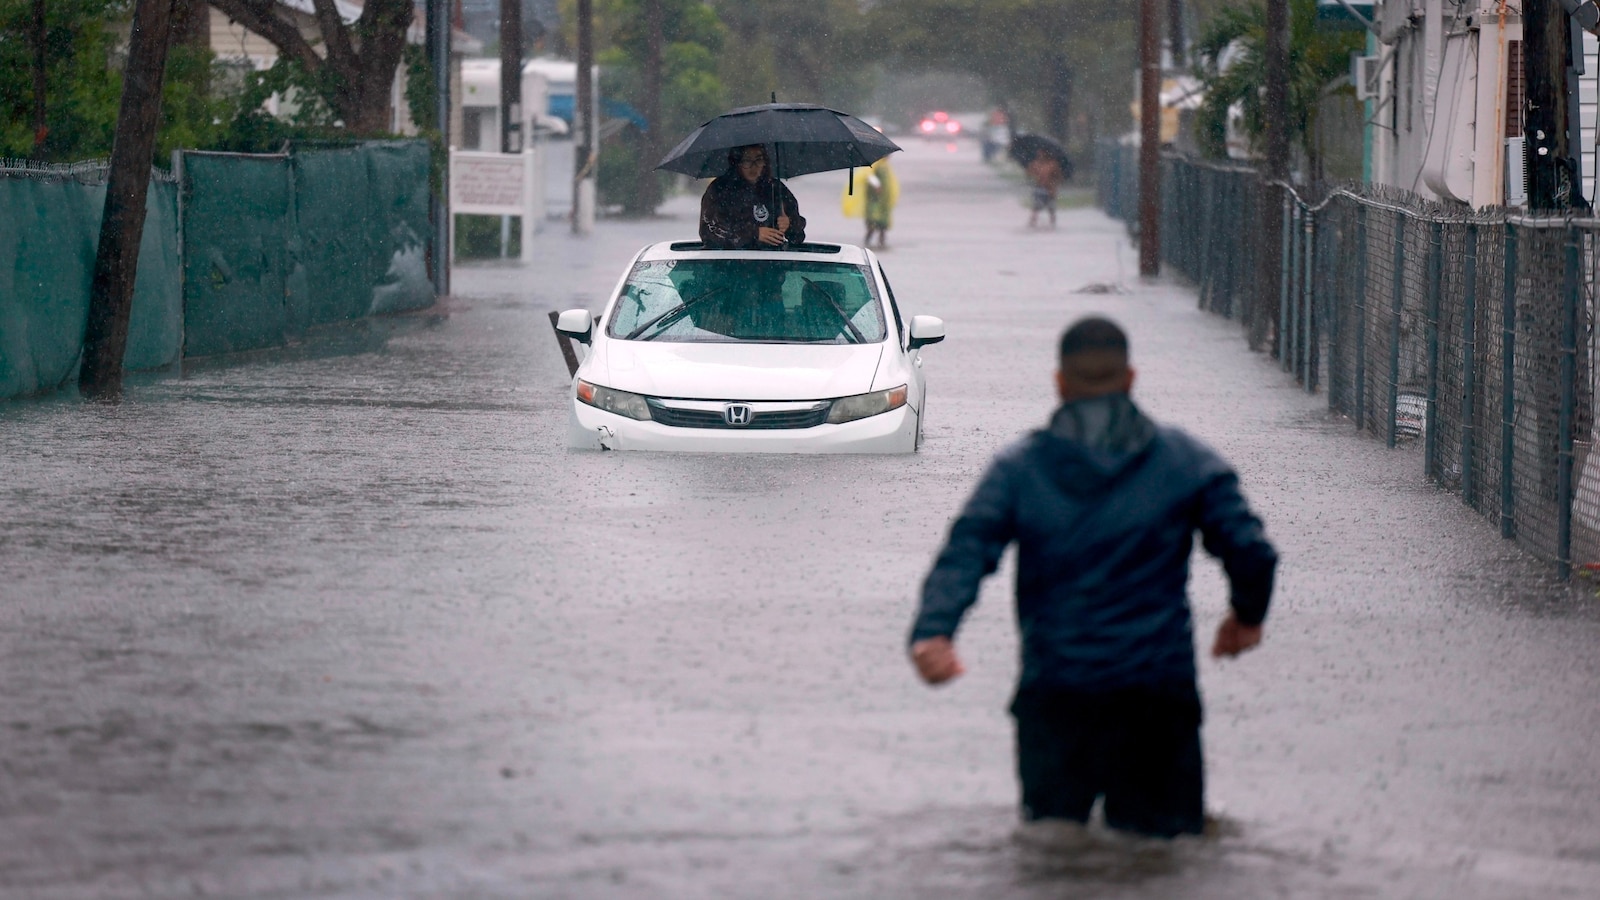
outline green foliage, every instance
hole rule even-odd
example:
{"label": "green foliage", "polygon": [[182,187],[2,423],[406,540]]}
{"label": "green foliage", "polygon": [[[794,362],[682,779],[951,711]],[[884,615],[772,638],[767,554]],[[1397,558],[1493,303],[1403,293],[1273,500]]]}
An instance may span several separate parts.
{"label": "green foliage", "polygon": [[[458,258],[470,259],[500,258],[501,217],[488,215],[458,215],[456,219],[455,236],[455,247]],[[520,251],[521,217],[511,218],[507,249],[508,256],[515,257]]]}
{"label": "green foliage", "polygon": [[870,30],[870,21],[859,0],[812,0],[803,4],[785,0],[712,0],[730,34],[720,58],[720,72],[729,89],[731,106],[766,103],[774,92],[780,101],[815,102],[853,112],[860,111],[871,95],[883,51]]}
{"label": "green foliage", "polygon": [[114,18],[127,15],[127,6],[118,0],[53,0],[46,8],[46,138],[35,150],[33,69],[35,52],[32,0],[0,0],[0,155],[61,161],[108,156],[121,92],[121,78],[111,64],[118,42],[111,25]]}
{"label": "green foliage", "polygon": [[412,122],[423,132],[437,133],[437,124],[433,68],[429,61],[426,47],[408,44],[403,51],[403,62],[406,73],[405,97]]}
{"label": "green foliage", "polygon": [[1060,87],[1052,75],[1059,68],[1069,72],[1073,117],[1104,123],[1105,130],[1119,133],[1131,125],[1127,114],[1136,66],[1134,39],[1138,4],[1124,0],[879,0],[871,14],[871,33],[896,68],[910,72],[954,71],[975,74],[987,84],[995,102],[1011,107],[1015,124],[1034,131],[1042,128],[1045,109]]}
{"label": "green foliage", "polygon": [[[1241,112],[1241,126],[1255,147],[1259,147],[1265,133],[1264,89],[1265,83],[1265,6],[1257,0],[1245,5],[1222,8],[1207,23],[1196,45],[1196,73],[1206,86],[1206,98],[1196,117],[1197,138],[1204,154],[1218,158],[1226,157],[1226,129],[1230,109],[1237,105]],[[1290,134],[1306,155],[1314,179],[1320,174],[1319,152],[1314,140],[1317,109],[1330,84],[1348,72],[1350,54],[1364,46],[1364,32],[1319,30],[1315,20],[1315,0],[1290,0],[1290,26],[1288,112]]]}
{"label": "green foliage", "polygon": [[[336,117],[318,89],[314,78],[300,65],[287,57],[279,57],[271,68],[260,71],[245,71],[240,77],[236,98],[232,105],[234,116],[214,137],[210,148],[234,152],[263,153],[280,151],[286,142],[300,140],[349,140],[351,134],[335,125]],[[264,107],[274,95],[279,96],[278,115],[273,114]]]}
{"label": "green foliage", "polygon": [[[662,15],[661,84],[657,120],[648,123],[654,142],[631,125],[603,143],[596,177],[600,203],[624,205],[631,214],[651,213],[656,197],[640,197],[640,173],[655,166],[654,147],[669,148],[703,121],[727,109],[728,97],[719,73],[720,57],[728,32],[712,6],[701,0],[661,0]],[[647,55],[649,37],[642,0],[597,0],[594,9],[595,42],[601,71],[600,90],[602,98],[620,101],[647,115],[650,105],[641,64]],[[564,21],[572,22],[570,2],[563,2]]]}
{"label": "green foliage", "polygon": [[[34,97],[33,70],[35,49],[32,0],[0,0],[0,156],[26,157],[49,161],[70,161],[110,156],[121,97],[126,47],[118,27],[128,21],[133,6],[126,0],[53,0],[46,6],[46,137],[37,149],[34,145]],[[282,143],[284,127],[272,124],[256,108],[271,91],[262,92],[262,83],[278,76],[247,74],[217,62],[210,49],[180,43],[169,48],[154,163],[164,166],[175,148],[256,149]]]}

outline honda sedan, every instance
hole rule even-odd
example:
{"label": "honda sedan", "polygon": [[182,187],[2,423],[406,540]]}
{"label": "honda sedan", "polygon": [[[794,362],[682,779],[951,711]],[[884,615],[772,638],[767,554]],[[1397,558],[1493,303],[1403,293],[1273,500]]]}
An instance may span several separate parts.
{"label": "honda sedan", "polygon": [[696,242],[654,243],[636,256],[597,319],[581,308],[561,313],[556,329],[588,347],[571,385],[570,443],[574,448],[724,452],[912,452],[920,445],[925,396],[920,348],[944,340],[944,323],[934,316],[904,316],[876,255],[855,245],[797,244],[777,250],[713,251]]}

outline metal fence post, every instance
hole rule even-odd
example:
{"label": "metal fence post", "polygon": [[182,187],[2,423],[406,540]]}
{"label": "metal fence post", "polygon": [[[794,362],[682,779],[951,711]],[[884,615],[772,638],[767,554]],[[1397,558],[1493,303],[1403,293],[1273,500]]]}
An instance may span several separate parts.
{"label": "metal fence post", "polygon": [[1424,430],[1425,477],[1437,482],[1440,476],[1439,467],[1435,457],[1437,446],[1436,430],[1437,418],[1439,351],[1439,325],[1442,285],[1442,256],[1443,250],[1442,223],[1434,220],[1430,225],[1430,245],[1427,263],[1428,285],[1426,338],[1427,344],[1427,376]]}
{"label": "metal fence post", "polygon": [[1477,382],[1476,329],[1476,291],[1478,244],[1478,226],[1470,223],[1467,227],[1464,260],[1463,328],[1462,333],[1463,374],[1461,406],[1461,491],[1463,502],[1473,508],[1477,508],[1477,490],[1474,463],[1477,426],[1475,422]]}
{"label": "metal fence post", "polygon": [[1397,211],[1394,216],[1396,220],[1390,332],[1388,401],[1386,446],[1393,449],[1397,443],[1397,417],[1401,323],[1404,294],[1405,241],[1405,214]]}
{"label": "metal fence post", "polygon": [[1569,225],[1567,231],[1559,369],[1560,384],[1559,388],[1560,402],[1558,421],[1557,546],[1558,577],[1564,581],[1570,579],[1572,566],[1571,549],[1571,526],[1573,495],[1573,474],[1574,458],[1573,429],[1576,401],[1576,341],[1578,313],[1581,301],[1581,285],[1579,276],[1581,232]]}
{"label": "metal fence post", "polygon": [[1294,205],[1289,191],[1285,188],[1281,188],[1283,196],[1282,207],[1283,207],[1280,243],[1280,303],[1275,336],[1275,350],[1282,369],[1288,371],[1285,336],[1285,329],[1288,322],[1289,293],[1291,282],[1290,274],[1293,270],[1292,218],[1297,211]]}
{"label": "metal fence post", "polygon": [[1515,342],[1518,246],[1515,226],[1507,222],[1505,229],[1504,274],[1502,324],[1501,495],[1501,532],[1503,538],[1512,539],[1516,534],[1513,491]]}
{"label": "metal fence post", "polygon": [[1356,287],[1355,308],[1356,314],[1354,390],[1355,394],[1354,409],[1358,430],[1364,430],[1366,425],[1366,348],[1367,324],[1367,207],[1360,204],[1357,208],[1356,237],[1356,270],[1355,283]]}
{"label": "metal fence post", "polygon": [[1303,385],[1308,393],[1314,393],[1315,387],[1312,372],[1312,350],[1315,339],[1313,325],[1313,267],[1315,251],[1315,217],[1309,205],[1303,212],[1302,217],[1304,251],[1302,255],[1303,266],[1302,312],[1299,325],[1300,361]]}

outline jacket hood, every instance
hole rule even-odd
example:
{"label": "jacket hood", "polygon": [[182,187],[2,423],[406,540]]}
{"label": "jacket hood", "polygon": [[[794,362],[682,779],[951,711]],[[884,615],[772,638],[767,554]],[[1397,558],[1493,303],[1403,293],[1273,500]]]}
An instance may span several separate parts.
{"label": "jacket hood", "polygon": [[1065,403],[1054,412],[1048,428],[1037,433],[1038,447],[1045,456],[1052,478],[1068,493],[1078,495],[1098,493],[1116,480],[1146,453],[1156,435],[1156,428],[1124,392]]}

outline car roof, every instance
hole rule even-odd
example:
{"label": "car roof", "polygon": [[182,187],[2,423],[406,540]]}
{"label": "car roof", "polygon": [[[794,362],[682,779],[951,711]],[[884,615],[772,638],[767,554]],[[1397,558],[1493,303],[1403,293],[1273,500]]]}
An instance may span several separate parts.
{"label": "car roof", "polygon": [[664,241],[649,245],[639,255],[639,261],[695,259],[782,259],[864,265],[868,262],[865,250],[857,245],[807,242],[790,246],[782,250],[708,250],[697,240],[681,241]]}

